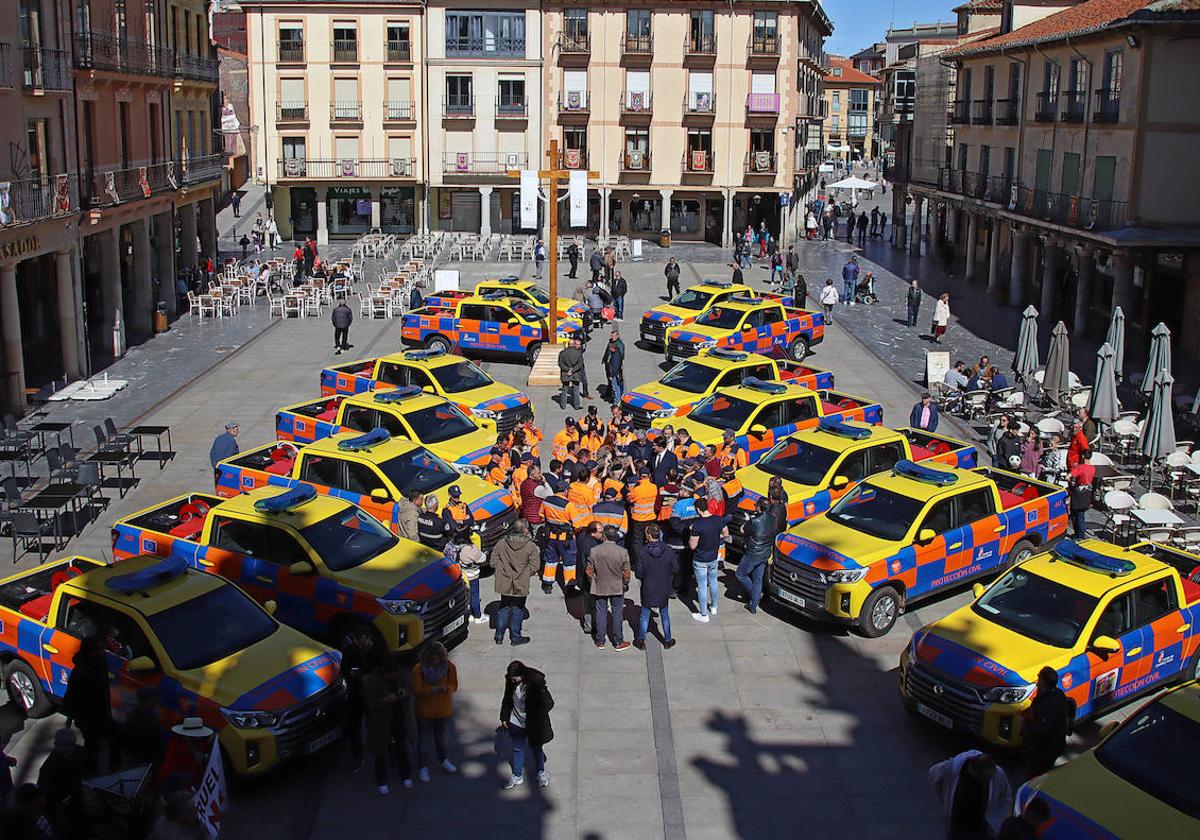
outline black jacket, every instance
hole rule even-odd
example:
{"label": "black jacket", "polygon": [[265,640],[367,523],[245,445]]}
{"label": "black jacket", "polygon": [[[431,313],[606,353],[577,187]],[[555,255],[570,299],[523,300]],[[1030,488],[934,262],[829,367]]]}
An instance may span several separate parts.
{"label": "black jacket", "polygon": [[612,289],[611,293],[614,298],[626,295],[628,290],[628,285],[626,279],[622,276],[618,277],[614,277],[612,284]]}
{"label": "black jacket", "polygon": [[421,543],[438,551],[444,550],[449,538],[449,530],[443,518],[437,513],[424,510],[418,514],[418,536]]}
{"label": "black jacket", "polygon": [[768,511],[772,517],[777,535],[788,529],[788,502],[786,492],[782,500],[772,501]]}
{"label": "black jacket", "polygon": [[660,608],[667,605],[674,590],[673,581],[679,570],[678,554],[675,550],[661,541],[646,542],[637,553],[636,575],[640,582],[641,606]]}
{"label": "black jacket", "polygon": [[915,288],[910,285],[907,293],[906,302],[909,307],[919,308],[921,302],[922,294],[919,288]]}
{"label": "black jacket", "polygon": [[339,329],[345,329],[349,328],[353,320],[353,312],[345,303],[341,303],[334,308],[331,314],[331,319],[333,327]]}
{"label": "black jacket", "polygon": [[558,359],[558,363],[560,370],[560,379],[562,383],[575,382],[582,382],[584,374],[584,356],[582,350],[570,346],[560,352]]}
{"label": "black jacket", "polygon": [[1030,717],[1024,724],[1023,734],[1024,748],[1028,752],[1050,764],[1063,753],[1068,732],[1070,704],[1062,689],[1057,688],[1044,694],[1039,691],[1035,696],[1029,709]]}
{"label": "black jacket", "polygon": [[679,280],[681,270],[678,263],[667,263],[664,269],[664,276],[670,280]]}
{"label": "black jacket", "polygon": [[1006,432],[999,439],[996,444],[997,457],[995,466],[1004,470],[1010,470],[1014,469],[1010,460],[1014,455],[1019,458],[1021,441],[1020,437]]}
{"label": "black jacket", "polygon": [[747,523],[743,532],[744,542],[743,560],[752,560],[760,562],[765,562],[770,558],[777,532],[774,515],[769,509],[751,517]]}
{"label": "black jacket", "polygon": [[[526,736],[531,746],[539,747],[553,740],[554,735],[549,714],[554,706],[554,701],[546,685],[545,676],[542,672],[526,667]],[[511,721],[515,688],[512,681],[506,679],[499,719],[507,724]]]}
{"label": "black jacket", "polygon": [[667,483],[667,474],[670,469],[677,467],[678,460],[675,454],[669,449],[666,450],[663,458],[661,464],[657,463],[658,459],[658,450],[656,449],[652,455],[649,462],[652,472],[652,479],[653,483],[660,487]]}

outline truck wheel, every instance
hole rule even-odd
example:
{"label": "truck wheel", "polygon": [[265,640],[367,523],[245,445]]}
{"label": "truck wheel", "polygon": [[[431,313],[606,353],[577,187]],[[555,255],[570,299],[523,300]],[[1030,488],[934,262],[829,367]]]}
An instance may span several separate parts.
{"label": "truck wheel", "polygon": [[903,609],[902,600],[898,591],[890,586],[883,586],[876,589],[864,602],[859,619],[859,629],[863,636],[870,638],[882,637],[892,628]]}
{"label": "truck wheel", "polygon": [[809,343],[807,338],[800,336],[795,339],[789,347],[788,354],[794,361],[799,362],[803,361],[809,353]]}
{"label": "truck wheel", "polygon": [[1033,556],[1036,550],[1035,546],[1029,540],[1021,540],[1011,549],[1000,572],[1006,571],[1019,563],[1023,562]]}
{"label": "truck wheel", "polygon": [[1189,680],[1200,680],[1200,650],[1193,657],[1188,667],[1182,670],[1180,676],[1180,681],[1185,682]]}
{"label": "truck wheel", "polygon": [[540,354],[542,345],[541,342],[533,342],[526,350],[526,358],[527,364],[531,367],[535,364]]}
{"label": "truck wheel", "polygon": [[51,705],[46,696],[39,680],[33,670],[21,660],[14,660],[8,667],[5,676],[5,683],[10,703],[28,718],[40,718],[51,712]]}
{"label": "truck wheel", "polygon": [[425,343],[426,348],[439,350],[446,354],[450,353],[452,346],[451,342],[443,336],[436,335],[429,338]]}

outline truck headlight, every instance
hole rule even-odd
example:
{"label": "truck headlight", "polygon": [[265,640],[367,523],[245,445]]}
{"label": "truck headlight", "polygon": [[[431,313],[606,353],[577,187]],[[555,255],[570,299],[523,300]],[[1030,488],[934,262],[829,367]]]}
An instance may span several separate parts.
{"label": "truck headlight", "polygon": [[987,702],[1003,704],[1014,704],[1023,702],[1029,698],[1036,688],[1035,684],[1016,686],[990,688],[983,692],[983,699]]}
{"label": "truck headlight", "polygon": [[869,571],[869,566],[852,569],[835,570],[825,574],[825,578],[828,583],[835,584],[855,583],[863,579]]}
{"label": "truck headlight", "polygon": [[716,339],[710,339],[699,342],[697,346],[701,349],[708,349],[716,346],[718,342]]}
{"label": "truck headlight", "polygon": [[460,474],[481,477],[484,475],[483,469],[478,465],[462,463],[454,463],[450,465]]}
{"label": "truck headlight", "polygon": [[663,322],[666,328],[671,328],[678,327],[683,325],[684,323],[683,319],[676,318],[678,319],[673,319]]}
{"label": "truck headlight", "polygon": [[484,419],[489,419],[493,420],[498,418],[498,412],[492,410],[480,408],[472,408],[471,411],[474,416]]}
{"label": "truck headlight", "polygon": [[386,613],[393,615],[417,614],[421,609],[421,602],[409,599],[394,599],[376,598],[377,602]]}
{"label": "truck headlight", "polygon": [[652,418],[666,418],[675,416],[676,412],[676,408],[671,407],[654,410],[649,412],[649,416]]}
{"label": "truck headlight", "polygon": [[280,716],[277,712],[237,710],[225,708],[220,708],[221,713],[234,727],[242,729],[268,729],[274,727],[278,722]]}

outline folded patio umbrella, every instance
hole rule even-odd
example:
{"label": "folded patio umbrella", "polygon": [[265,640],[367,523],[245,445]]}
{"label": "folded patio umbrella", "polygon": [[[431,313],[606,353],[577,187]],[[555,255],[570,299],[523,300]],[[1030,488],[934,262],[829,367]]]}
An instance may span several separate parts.
{"label": "folded patio umbrella", "polygon": [[1115,352],[1111,345],[1106,342],[1097,351],[1097,371],[1090,402],[1089,411],[1094,421],[1111,426],[1120,415],[1120,405],[1117,393],[1117,384],[1115,376]]}
{"label": "folded patio umbrella", "polygon": [[1060,405],[1065,399],[1069,401],[1069,335],[1064,323],[1060,320],[1053,330],[1042,387],[1053,404]]}
{"label": "folded patio umbrella", "polygon": [[1037,334],[1038,327],[1037,322],[1038,312],[1033,306],[1029,306],[1023,311],[1017,346],[1012,366],[1019,382],[1023,383],[1032,378],[1040,363]]}
{"label": "folded patio umbrella", "polygon": [[1171,372],[1170,330],[1161,321],[1151,332],[1152,340],[1145,374],[1140,389],[1144,394],[1150,394],[1155,386],[1160,372]]}
{"label": "folded patio umbrella", "polygon": [[1175,451],[1177,447],[1174,425],[1172,398],[1173,377],[1165,370],[1159,372],[1154,382],[1150,406],[1139,441],[1139,451],[1147,458],[1150,482],[1152,483],[1154,462]]}
{"label": "folded patio umbrella", "polygon": [[1125,343],[1125,316],[1120,306],[1116,306],[1113,310],[1106,338],[1106,342],[1112,347],[1115,355],[1114,361],[1115,380],[1119,383],[1124,379]]}

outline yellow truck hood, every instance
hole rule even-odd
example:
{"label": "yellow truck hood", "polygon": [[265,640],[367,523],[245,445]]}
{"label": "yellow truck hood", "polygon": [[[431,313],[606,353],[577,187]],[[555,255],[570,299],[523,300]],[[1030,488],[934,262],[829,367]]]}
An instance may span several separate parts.
{"label": "yellow truck hood", "polygon": [[789,558],[821,570],[848,569],[872,565],[887,558],[901,549],[904,544],[881,539],[849,528],[829,520],[826,516],[820,515],[795,526],[779,538],[778,546],[780,551]]}
{"label": "yellow truck hood", "polygon": [[288,627],[280,626],[273,634],[251,646],[202,668],[180,671],[175,675],[182,686],[222,707],[246,710],[277,710],[301,701],[336,682],[340,676],[340,655]]}
{"label": "yellow truck hood", "polygon": [[[1003,678],[1005,684],[1027,684],[1036,682],[1038,670],[1047,665],[1059,670],[1067,666],[1074,651],[1044,644],[986,619],[968,605],[929,625],[916,635],[914,643],[918,657],[955,676],[969,677],[966,671],[958,673],[966,665]],[[929,658],[928,647],[949,650],[965,661],[959,664],[938,663]]]}
{"label": "yellow truck hood", "polygon": [[451,463],[459,462],[484,467],[488,463],[490,450],[496,443],[496,434],[494,430],[479,429],[442,442],[424,444],[429,450]]}
{"label": "yellow truck hood", "polygon": [[703,399],[707,395],[691,393],[667,386],[657,381],[651,381],[635,388],[625,394],[622,400],[636,407],[649,411],[660,410],[666,408],[679,408],[683,406],[689,406]]}
{"label": "yellow truck hood", "polygon": [[410,540],[401,538],[395,547],[363,564],[347,570],[332,572],[337,581],[347,586],[378,597],[393,596],[399,584],[402,588],[409,583],[408,579],[412,578],[431,566],[444,561],[444,555],[432,549]]}

